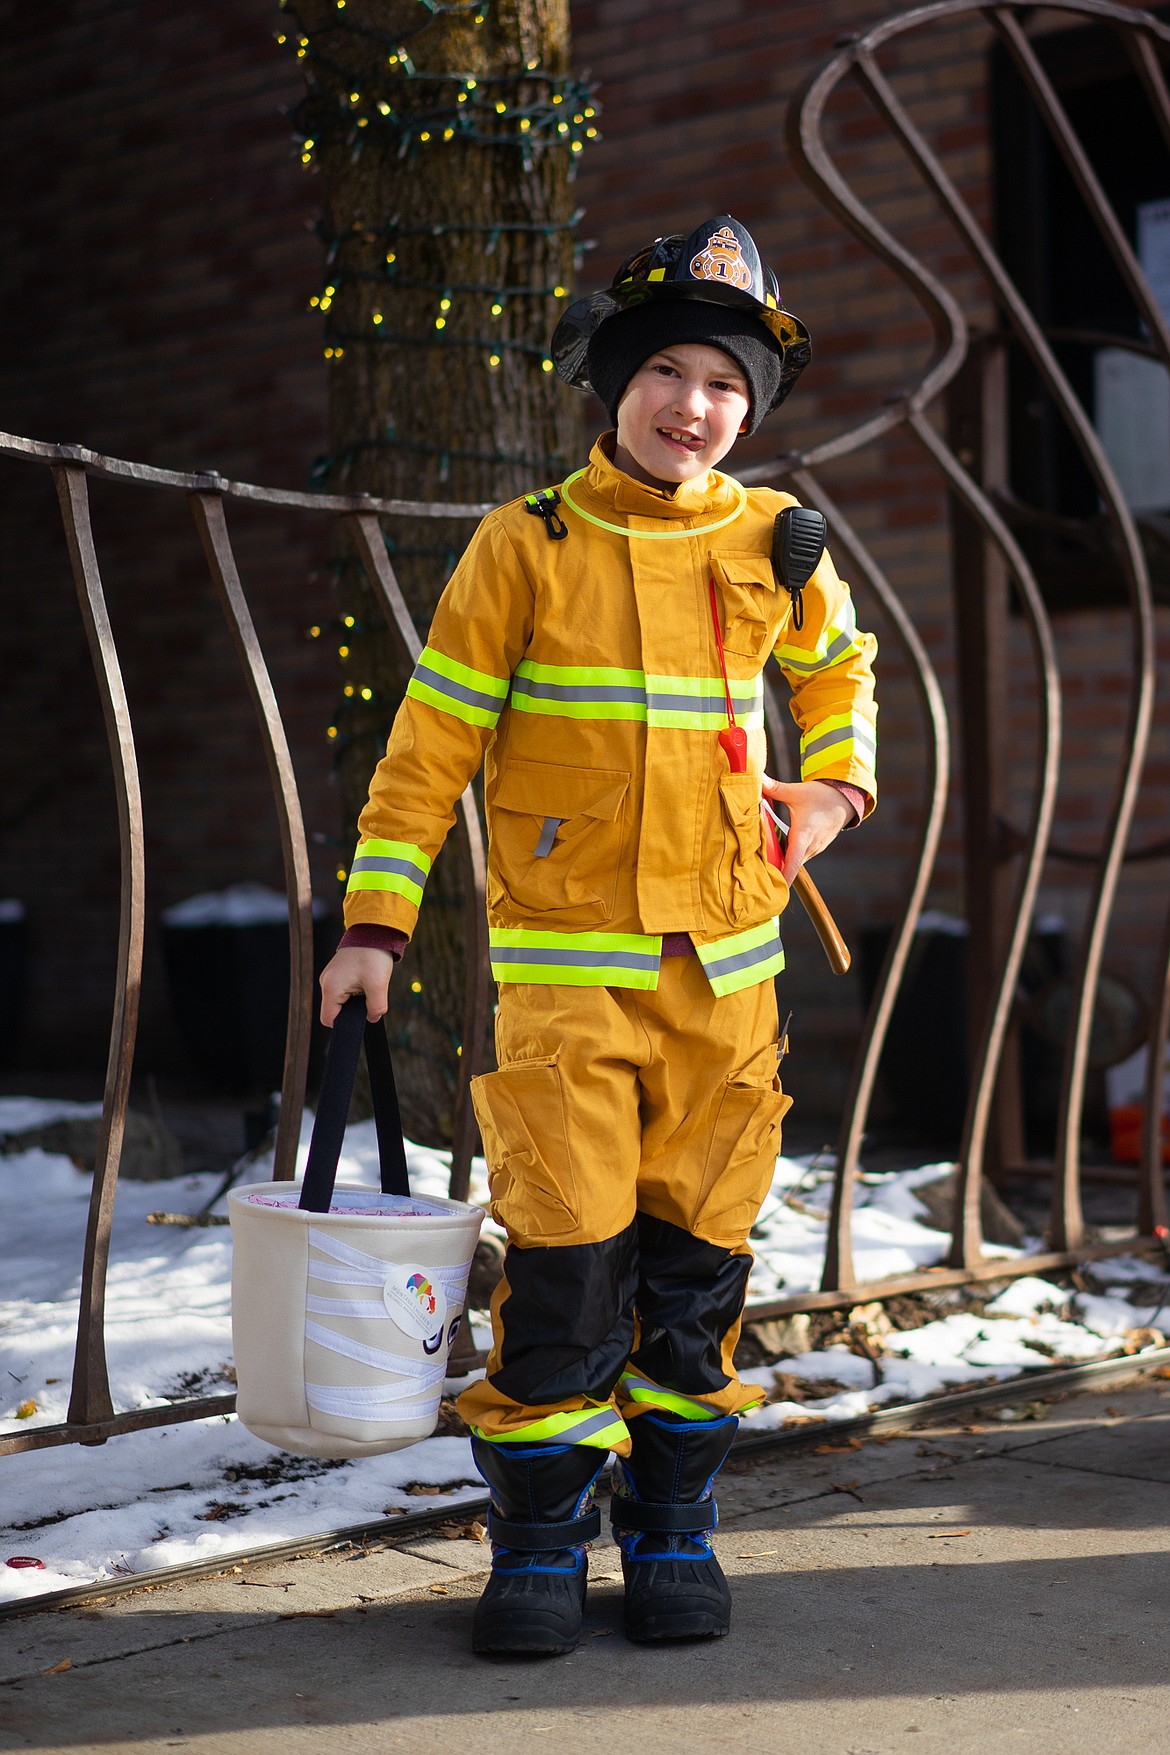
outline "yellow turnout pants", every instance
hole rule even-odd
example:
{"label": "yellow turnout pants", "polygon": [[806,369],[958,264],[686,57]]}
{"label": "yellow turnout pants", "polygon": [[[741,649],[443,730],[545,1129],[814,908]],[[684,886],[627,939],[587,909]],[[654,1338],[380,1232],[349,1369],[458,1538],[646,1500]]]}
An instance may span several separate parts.
{"label": "yellow turnout pants", "polygon": [[462,1394],[458,1408],[480,1436],[502,1443],[579,1443],[629,1453],[628,1418],[653,1407],[697,1420],[745,1410],[762,1399],[757,1387],[739,1383],[732,1363],[752,1257],[746,1240],[772,1178],[787,1099],[778,1082],[777,1006],[771,980],[716,999],[697,956],[663,958],[657,991],[512,984],[501,985],[496,1031],[499,1070],[474,1080],[473,1094],[489,1167],[493,1215],[509,1234],[504,1276],[492,1303],[493,1343],[485,1377]]}

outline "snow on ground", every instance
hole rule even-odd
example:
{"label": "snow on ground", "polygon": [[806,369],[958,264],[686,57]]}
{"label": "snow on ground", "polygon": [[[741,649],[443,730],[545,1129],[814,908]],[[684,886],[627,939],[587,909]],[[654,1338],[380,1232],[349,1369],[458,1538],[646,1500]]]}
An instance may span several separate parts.
{"label": "snow on ground", "polygon": [[[382,1457],[327,1463],[278,1453],[228,1416],[129,1433],[98,1447],[65,1446],[1,1457],[0,1602],[165,1566],[219,1559],[258,1545],[294,1540],[408,1510],[452,1508],[483,1493],[465,1437],[442,1436]],[[1159,1278],[1148,1263],[1123,1258],[1096,1266],[1096,1278],[1119,1294],[1075,1294],[1036,1278],[1016,1280],[979,1315],[959,1310],[915,1330],[885,1336],[876,1363],[839,1345],[743,1372],[772,1398],[751,1420],[758,1430],[811,1419],[842,1420],[893,1401],[914,1400],[953,1385],[1001,1380],[1060,1361],[1106,1356],[1150,1314],[1123,1294],[1135,1282]],[[219,1178],[202,1174],[164,1183],[121,1182],[117,1190],[106,1308],[106,1338],[113,1402],[119,1410],[160,1405],[172,1397],[230,1388],[230,1234],[226,1227],[184,1228],[147,1224],[151,1210],[198,1212],[216,1191]],[[25,1431],[66,1419],[91,1177],[66,1158],[37,1150],[0,1157],[3,1259],[0,1263],[0,1433]],[[832,1166],[782,1158],[753,1236],[752,1300],[813,1287],[821,1277]],[[948,1174],[949,1164],[861,1178],[856,1191],[855,1246],[859,1280],[871,1281],[939,1262],[947,1249],[946,1235],[929,1227],[914,1189]],[[0,1137],[98,1107],[0,1098]],[[343,1182],[377,1184],[377,1144],[372,1121],[350,1128],[340,1167]],[[409,1146],[412,1185],[419,1194],[444,1195],[450,1166],[443,1153]],[[241,1174],[241,1181],[268,1181],[272,1159],[260,1157]],[[486,1202],[486,1173],[481,1159],[473,1167],[472,1199]],[[2,1563],[16,1556],[36,1556],[44,1569],[15,1569]],[[1162,1312],[1157,1325],[1170,1334],[1170,1314]]]}

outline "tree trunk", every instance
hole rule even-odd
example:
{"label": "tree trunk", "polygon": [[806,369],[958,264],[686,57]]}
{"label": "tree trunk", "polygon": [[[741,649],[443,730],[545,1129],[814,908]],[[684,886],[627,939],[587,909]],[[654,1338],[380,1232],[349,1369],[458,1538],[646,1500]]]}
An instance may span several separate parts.
{"label": "tree trunk", "polygon": [[[330,453],[318,470],[321,487],[409,498],[500,502],[557,480],[572,466],[579,447],[578,413],[547,358],[548,339],[573,283],[574,251],[569,187],[577,154],[595,129],[588,91],[568,77],[568,0],[484,0],[480,7],[423,0],[298,0],[286,8],[286,33],[305,70],[309,93],[297,116],[306,162],[319,166],[326,265],[321,299],[330,376]],[[415,940],[392,987],[388,1027],[399,1071],[404,1121],[412,1138],[435,1145],[450,1144],[465,973],[460,875],[454,848],[436,862]],[[343,692],[333,734],[347,842],[406,682],[355,556],[337,556],[336,598]],[[443,586],[472,531],[468,522],[416,518],[385,529],[392,563],[423,637]]]}

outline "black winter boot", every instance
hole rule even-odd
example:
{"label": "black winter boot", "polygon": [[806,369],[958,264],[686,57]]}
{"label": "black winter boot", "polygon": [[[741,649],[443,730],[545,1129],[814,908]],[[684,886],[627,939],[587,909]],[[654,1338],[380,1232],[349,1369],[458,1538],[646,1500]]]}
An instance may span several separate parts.
{"label": "black winter boot", "polygon": [[592,1489],[608,1453],[590,1446],[501,1444],[472,1438],[473,1458],[492,1492],[487,1529],[493,1545],[492,1573],[474,1613],[472,1650],[483,1655],[552,1655],[572,1651],[579,1640],[586,1587],[586,1543],[600,1535],[600,1514],[592,1502]]}
{"label": "black winter boot", "polygon": [[680,1421],[666,1413],[644,1413],[630,1421],[632,1449],[629,1459],[616,1459],[611,1515],[615,1537],[621,1549],[625,1587],[625,1633],[636,1643],[723,1637],[730,1629],[731,1592],[706,1534],[717,1524],[717,1508],[711,1493],[714,1477],[725,1460],[739,1423],[736,1415],[705,1421]]}

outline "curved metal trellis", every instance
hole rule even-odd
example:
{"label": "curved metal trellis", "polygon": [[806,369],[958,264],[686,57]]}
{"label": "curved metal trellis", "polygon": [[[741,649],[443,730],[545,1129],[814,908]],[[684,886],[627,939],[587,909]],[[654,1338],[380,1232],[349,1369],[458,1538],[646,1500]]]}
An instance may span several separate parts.
{"label": "curved metal trellis", "polygon": [[[1044,332],[959,192],[879,65],[881,53],[908,33],[971,16],[989,21],[1017,66],[1145,323],[1150,340],[1137,345],[1170,366],[1170,329],[1021,21],[1026,0],[941,0],[893,14],[847,42],[807,82],[788,113],[788,145],[794,165],[818,197],[909,288],[931,326],[932,353],[914,389],[811,450],[744,472],[744,480],[782,479],[831,519],[834,545],[877,601],[909,667],[926,729],[922,808],[906,894],[858,1050],[841,1128],[822,1287],[751,1306],[749,1317],[848,1305],[858,1298],[1052,1269],[1146,1245],[1167,1212],[1160,1157],[1160,1075],[1170,1031],[1170,917],[1157,961],[1137,1236],[1116,1242],[1086,1243],[1081,1207],[1079,1141],[1091,1026],[1103,952],[1150,735],[1154,685],[1154,619],[1148,574],[1138,534],[1103,450]],[[1051,842],[1061,751],[1061,687],[1051,623],[1035,578],[1000,498],[940,433],[930,414],[972,354],[959,300],[862,203],[834,162],[825,141],[831,99],[848,77],[856,80],[968,251],[1002,316],[1060,411],[1100,492],[1127,578],[1133,645],[1125,755],[1108,810],[1076,972],[1076,998],[1064,1061],[1060,1129],[1055,1156],[1051,1247],[1035,1255],[985,1261],[980,1241],[980,1202],[992,1114],[1028,932]],[[1030,824],[1017,838],[1020,861],[976,1046],[962,1143],[950,1265],[859,1286],[850,1249],[853,1188],[880,1059],[937,856],[949,786],[951,736],[943,690],[920,634],[869,547],[832,501],[820,469],[902,431],[914,441],[1016,587],[1031,644],[1040,717]],[[234,1397],[202,1397],[119,1415],[110,1400],[102,1331],[104,1276],[135,1039],[145,905],[142,816],[132,730],[89,520],[87,476],[186,495],[257,714],[279,818],[288,894],[292,979],[277,1153],[278,1176],[292,1176],[311,1024],[311,900],[304,830],[287,738],[231,547],[226,508],[230,500],[328,514],[344,521],[404,658],[415,659],[421,644],[393,572],[380,521],[384,517],[480,519],[491,507],[268,489],[215,476],[154,469],[87,451],[0,434],[0,455],[48,466],[55,478],[77,591],[103,700],[118,802],[122,871],[119,959],[100,1147],[87,1236],[73,1393],[67,1422],[0,1438],[0,1453],[70,1442],[99,1443],[118,1432],[230,1410]],[[469,970],[451,1192],[465,1195],[476,1136],[468,1089],[489,1017],[484,840],[471,791],[460,801],[458,840],[468,899]],[[1119,32],[1169,148],[1170,101],[1159,55],[1170,43],[1170,26],[1111,0],[1062,0],[1045,13],[1103,22]]]}
{"label": "curved metal trellis", "polygon": [[[952,1261],[970,1273],[982,1267],[979,1212],[991,1109],[1003,1061],[1009,1017],[1050,839],[1059,771],[1061,699],[1051,624],[1032,571],[1000,511],[927,418],[927,409],[955,379],[967,355],[966,325],[957,303],[925,265],[910,254],[858,199],[834,163],[825,141],[826,108],[839,85],[852,75],[859,83],[969,251],[997,306],[1051,394],[1096,484],[1117,540],[1129,593],[1134,652],[1124,759],[1107,815],[1076,975],[1076,1002],[1064,1058],[1052,1206],[1053,1255],[1071,1258],[1085,1243],[1081,1195],[1080,1136],[1092,1022],[1104,949],[1151,731],[1155,673],[1154,622],[1148,570],[1135,524],[1100,442],[1040,325],[939,159],[913,122],[877,62],[880,51],[910,31],[972,15],[988,19],[1010,51],[1151,336],[1156,355],[1170,367],[1170,330],[1083,147],[1020,21],[1026,0],[987,6],[972,0],[941,0],[888,17],[840,46],[838,53],[806,82],[789,112],[788,145],[794,165],[823,203],[903,280],[930,320],[936,348],[916,388],[884,410],[800,456],[789,456],[749,473],[755,481],[779,476],[816,494],[810,471],[903,428],[922,446],[1005,562],[1024,604],[1037,666],[1042,717],[1039,775],[1024,864],[974,1066],[962,1142]],[[826,1292],[851,1286],[848,1182],[854,1177],[876,1070],[938,845],[928,826],[921,836],[909,903],[895,937],[869,1018],[840,1141],[833,1236],[822,1286]],[[1103,21],[1120,32],[1166,141],[1170,144],[1170,103],[1156,45],[1170,45],[1170,28],[1151,15],[1103,0],[1067,0],[1044,11]],[[1148,1229],[1165,1211],[1159,1128],[1161,1074],[1170,1019],[1170,921],[1151,1027],[1139,1222]],[[936,685],[919,642],[908,639],[905,617],[892,619],[925,703]],[[927,708],[935,778],[927,810],[937,803],[941,731],[933,707]],[[847,545],[871,585],[881,576],[872,559],[855,540]]]}
{"label": "curved metal trellis", "polygon": [[[346,521],[401,652],[413,663],[421,645],[393,572],[379,520],[384,516],[480,518],[489,506],[291,492],[134,464],[72,445],[56,446],[0,433],[0,455],[49,466],[55,479],[71,566],[104,710],[118,809],[122,881],[117,976],[102,1120],[86,1235],[72,1395],[66,1422],[0,1438],[0,1454],[70,1442],[99,1443],[122,1431],[231,1411],[234,1395],[188,1398],[168,1405],[118,1414],[111,1403],[104,1339],[104,1296],[113,1210],[135,1049],[145,921],[144,821],[131,718],[122,679],[116,636],[107,610],[89,512],[88,476],[181,493],[188,499],[206,560],[257,716],[279,823],[289,911],[290,993],[274,1173],[279,1180],[293,1178],[301,1123],[314,1003],[311,878],[299,794],[283,719],[235,560],[224,505],[229,499],[334,515]],[[452,1157],[451,1192],[465,1198],[476,1137],[468,1089],[486,1039],[490,1009],[485,917],[486,849],[471,792],[461,800],[457,841],[463,864],[467,902],[468,982]]]}

